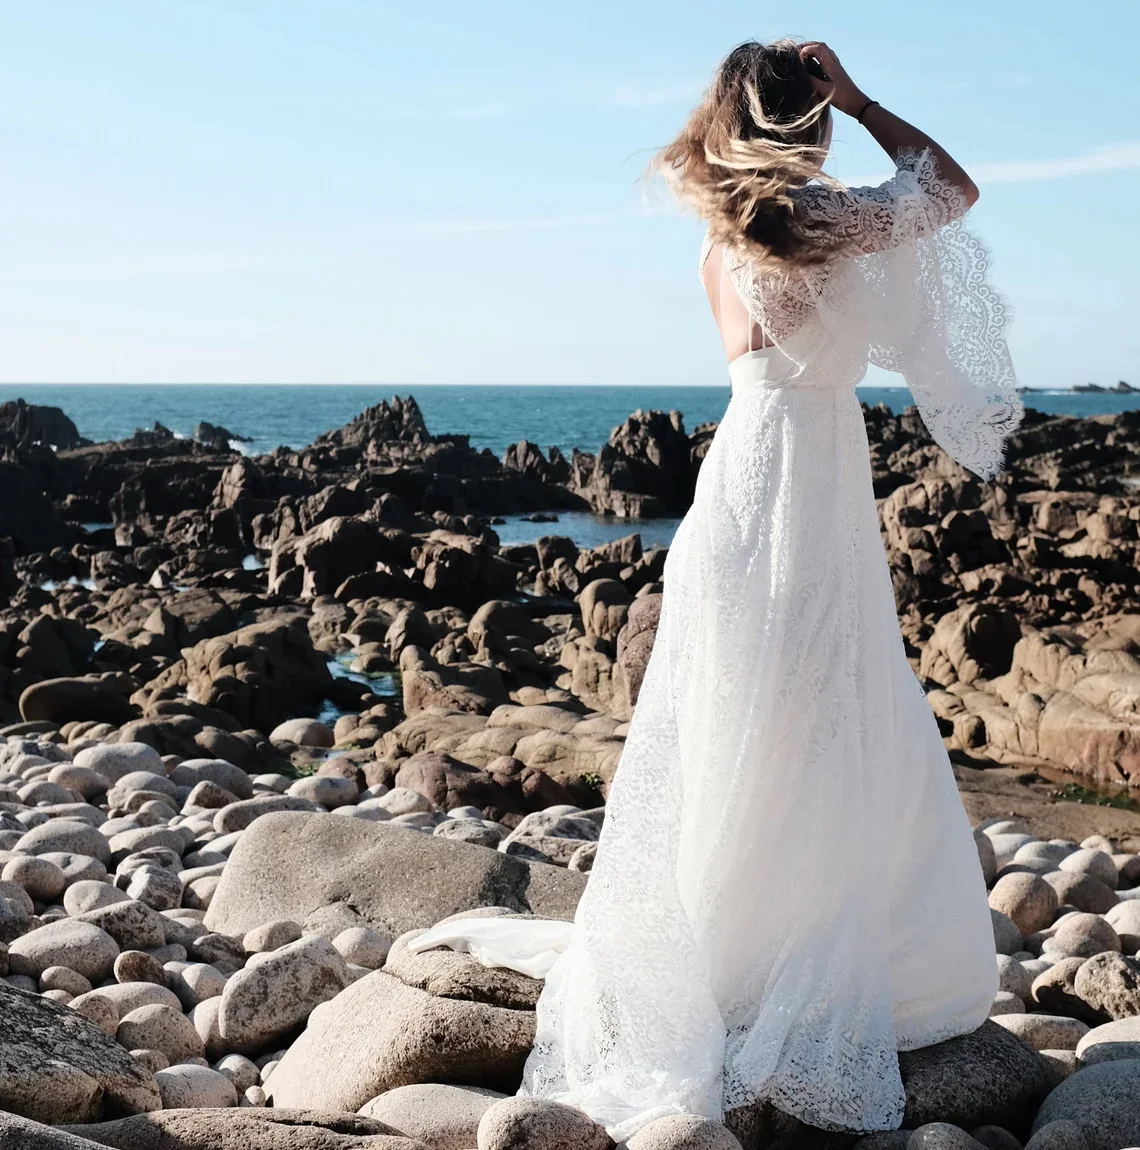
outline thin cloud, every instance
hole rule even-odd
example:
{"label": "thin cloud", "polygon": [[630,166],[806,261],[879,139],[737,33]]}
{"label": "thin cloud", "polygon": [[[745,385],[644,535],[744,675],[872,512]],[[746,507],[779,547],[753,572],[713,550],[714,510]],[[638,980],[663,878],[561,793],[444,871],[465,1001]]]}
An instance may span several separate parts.
{"label": "thin cloud", "polygon": [[[1052,181],[1086,175],[1130,171],[1140,169],[1140,142],[1125,142],[1119,144],[1103,146],[1076,156],[1039,160],[980,163],[967,165],[970,175],[981,185]],[[879,183],[889,176],[888,171],[843,179],[850,187]]]}
{"label": "thin cloud", "polygon": [[1140,142],[1129,142],[1097,148],[1079,156],[1037,161],[1014,161],[975,165],[972,172],[980,183],[1009,183],[1061,179],[1088,174],[1123,171],[1140,169]]}

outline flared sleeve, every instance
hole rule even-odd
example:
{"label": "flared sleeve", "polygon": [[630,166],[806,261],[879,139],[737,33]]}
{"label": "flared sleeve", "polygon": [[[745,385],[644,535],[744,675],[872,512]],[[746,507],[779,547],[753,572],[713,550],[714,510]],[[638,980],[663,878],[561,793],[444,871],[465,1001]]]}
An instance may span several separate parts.
{"label": "flared sleeve", "polygon": [[968,206],[962,193],[941,175],[932,152],[926,150],[900,155],[895,176],[878,187],[852,188],[812,185],[800,192],[800,207],[808,218],[823,221],[849,245],[850,255],[805,272],[805,286],[824,324],[850,335],[852,323],[864,324],[870,362],[903,375],[931,436],[950,456],[983,479],[990,479],[1003,468],[1006,439],[1018,426],[1024,412],[1005,335],[1010,308],[989,282],[987,249],[964,221]]}

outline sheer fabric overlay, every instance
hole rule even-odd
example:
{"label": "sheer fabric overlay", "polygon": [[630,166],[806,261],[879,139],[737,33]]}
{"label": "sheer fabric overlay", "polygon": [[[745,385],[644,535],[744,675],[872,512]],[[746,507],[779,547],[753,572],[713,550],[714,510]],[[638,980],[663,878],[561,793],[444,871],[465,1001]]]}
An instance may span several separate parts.
{"label": "sheer fabric overlay", "polygon": [[[778,346],[743,355],[731,365],[733,396],[701,469],[693,504],[668,551],[660,624],[606,813],[595,865],[561,954],[549,967],[521,1092],[579,1106],[621,1140],[661,1114],[689,1112],[720,1119],[727,1110],[762,1100],[821,1128],[866,1131],[898,1127],[905,1105],[896,1052],[975,1029],[986,1017],[998,984],[990,916],[974,843],[934,717],[905,656],[874,503],[865,426],[854,390],[870,360],[903,369],[937,441],[979,475],[993,475],[1019,408],[1002,332],[1005,309],[986,282],[984,252],[959,223],[964,209],[923,155],[904,158],[894,179],[875,189],[804,189],[804,210],[840,221],[855,250],[798,279],[759,277],[729,251],[723,262],[744,303]],[[504,925],[514,938],[495,942],[495,919],[479,919],[477,945],[508,966],[521,924]]]}

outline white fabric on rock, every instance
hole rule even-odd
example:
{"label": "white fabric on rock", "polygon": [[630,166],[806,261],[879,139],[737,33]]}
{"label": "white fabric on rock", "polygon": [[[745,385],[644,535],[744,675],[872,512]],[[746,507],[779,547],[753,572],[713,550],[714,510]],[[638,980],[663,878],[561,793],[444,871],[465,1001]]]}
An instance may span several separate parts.
{"label": "white fabric on rock", "polygon": [[[902,368],[938,441],[981,476],[993,475],[1019,411],[1001,329],[1003,309],[984,281],[984,254],[957,221],[963,210],[925,155],[908,158],[893,181],[876,189],[804,189],[805,209],[838,221],[858,250],[795,280],[753,276],[746,261],[726,252],[726,265],[749,312],[778,346],[748,353],[731,363],[732,395],[667,558],[660,624],[607,808],[597,856],[564,952],[547,973],[521,1092],[578,1106],[621,1140],[657,1116],[684,1111],[720,1119],[725,1111],[763,1098],[817,1127],[866,1131],[898,1127],[905,1102],[895,1053],[975,1029],[985,1019],[998,985],[990,917],[976,849],[934,717],[904,654],[874,501],[865,426],[854,391],[870,358]],[[540,922],[478,918],[469,942],[505,953]]]}
{"label": "white fabric on rock", "polygon": [[415,953],[446,945],[458,951],[469,953],[482,964],[491,967],[505,967],[539,979],[545,978],[553,964],[567,947],[572,933],[572,924],[561,920],[504,918],[457,918],[438,924],[412,940],[408,945],[408,950]]}

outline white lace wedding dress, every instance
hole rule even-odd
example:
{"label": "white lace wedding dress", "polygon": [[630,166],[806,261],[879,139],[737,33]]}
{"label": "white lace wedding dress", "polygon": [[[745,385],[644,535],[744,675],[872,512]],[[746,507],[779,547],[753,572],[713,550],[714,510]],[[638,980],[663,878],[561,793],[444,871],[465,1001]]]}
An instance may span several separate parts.
{"label": "white lace wedding dress", "polygon": [[1000,470],[1004,436],[1018,424],[1021,408],[1002,331],[1003,305],[986,283],[984,250],[959,221],[965,207],[926,153],[905,157],[891,182],[872,189],[805,188],[805,208],[837,221],[856,252],[791,280],[754,276],[747,263],[726,250],[725,263],[750,314],[777,343],[731,363],[732,397],[701,470],[694,501],[668,552],[660,625],[608,806],[597,858],[572,926],[541,921],[470,919],[435,929],[416,944],[469,946],[482,960],[547,975],[521,1092],[579,1106],[621,1140],[655,1117],[681,1111],[713,1116],[760,1098],[818,1127],[866,1131],[898,1127],[904,1102],[896,1052],[971,1031],[986,1018],[997,984],[990,916],[976,851],[934,717],[905,657],[874,502],[864,422],[854,390],[870,360],[903,372],[932,434],[949,453],[984,479]]}

